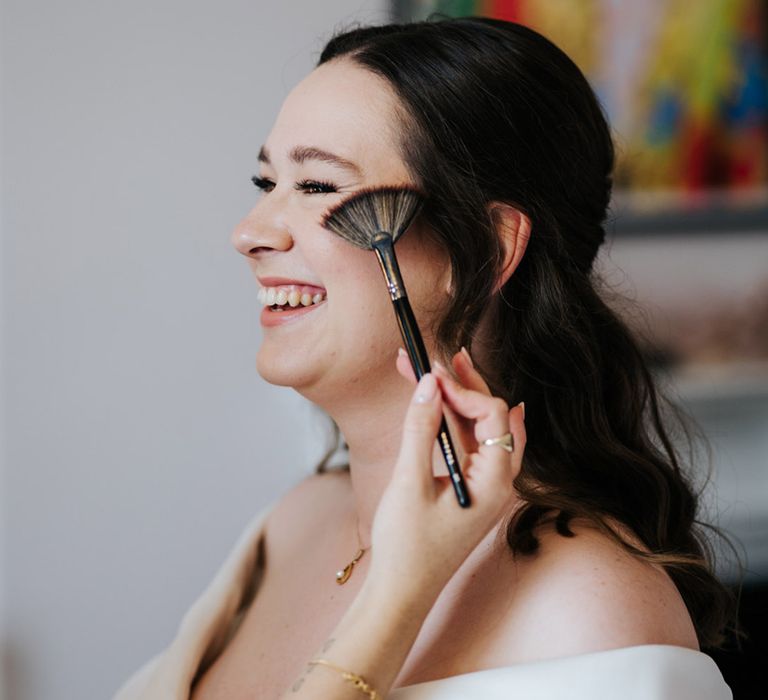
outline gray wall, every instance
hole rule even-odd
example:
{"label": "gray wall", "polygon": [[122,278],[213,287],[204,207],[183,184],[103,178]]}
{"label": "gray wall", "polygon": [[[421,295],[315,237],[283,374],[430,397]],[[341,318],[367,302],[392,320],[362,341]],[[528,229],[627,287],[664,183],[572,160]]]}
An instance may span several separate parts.
{"label": "gray wall", "polygon": [[255,284],[243,258],[229,245],[230,230],[249,209],[257,193],[248,179],[256,170],[256,156],[286,93],[312,66],[323,41],[337,24],[353,20],[385,21],[385,3],[344,0],[305,2],[141,0],[48,2],[5,0],[2,9],[3,124],[2,269],[5,403],[5,649],[9,694],[14,700],[107,698],[128,674],[169,640],[183,611],[205,585],[252,513],[308,472],[322,448],[322,426],[298,394],[263,383],[253,367],[260,334]]}
{"label": "gray wall", "polygon": [[[4,296],[5,286],[2,282],[2,272],[4,268],[4,230],[3,226],[4,198],[3,170],[4,155],[4,139],[0,137],[0,698],[5,698],[4,681],[3,644],[6,637],[5,630],[5,612],[6,598],[5,585],[6,571],[5,567],[6,557],[5,550],[6,534],[6,505],[7,501],[5,480],[6,472],[6,447],[7,443],[5,410],[6,404],[5,399],[5,334],[3,311],[6,306]],[[3,101],[5,95],[3,82],[4,72],[0,60],[0,134],[4,133],[3,124],[5,111]],[[0,37],[2,37],[4,19],[3,6],[0,4]]]}
{"label": "gray wall", "polygon": [[[261,381],[253,366],[260,333],[255,287],[243,259],[229,246],[229,232],[256,196],[249,180],[258,150],[288,89],[309,70],[323,41],[337,24],[356,19],[380,23],[387,18],[385,1],[280,2],[145,0],[46,2],[4,0],[1,11],[2,116],[0,189],[1,265],[0,388],[3,392],[0,545],[4,621],[2,642],[8,697],[17,700],[107,698],[131,671],[168,642],[184,610],[208,581],[251,514],[310,471],[322,448],[323,425],[302,398]],[[658,239],[614,246],[607,264],[624,267],[652,288],[667,275],[653,261],[675,255],[684,269],[686,253]],[[730,260],[734,279],[766,260],[766,243],[748,238]],[[698,275],[718,266],[715,242],[697,241]]]}

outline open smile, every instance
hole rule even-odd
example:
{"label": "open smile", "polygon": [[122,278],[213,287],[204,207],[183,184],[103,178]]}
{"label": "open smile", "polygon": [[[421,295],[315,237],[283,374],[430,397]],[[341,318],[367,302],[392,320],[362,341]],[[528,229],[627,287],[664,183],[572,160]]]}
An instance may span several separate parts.
{"label": "open smile", "polygon": [[327,300],[323,300],[307,306],[279,306],[275,305],[269,306],[265,306],[261,314],[260,319],[261,325],[267,327],[282,325],[293,322],[300,319],[325,306]]}

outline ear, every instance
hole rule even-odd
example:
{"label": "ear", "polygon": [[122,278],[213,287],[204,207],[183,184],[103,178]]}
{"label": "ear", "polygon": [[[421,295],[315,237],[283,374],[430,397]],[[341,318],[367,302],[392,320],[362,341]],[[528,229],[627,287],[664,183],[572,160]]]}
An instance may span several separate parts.
{"label": "ear", "polygon": [[495,287],[494,293],[504,286],[519,264],[523,257],[531,234],[531,222],[528,216],[513,206],[499,201],[494,201],[489,204],[489,213],[494,224],[502,246],[503,257],[500,274]]}

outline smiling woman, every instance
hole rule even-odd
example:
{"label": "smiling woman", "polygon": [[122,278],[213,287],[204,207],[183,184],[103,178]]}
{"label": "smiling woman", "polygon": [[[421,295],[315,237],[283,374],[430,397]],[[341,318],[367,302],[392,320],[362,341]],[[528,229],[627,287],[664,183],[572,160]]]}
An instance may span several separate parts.
{"label": "smiling woman", "polygon": [[[345,243],[322,226],[322,215],[329,207],[362,188],[381,184],[414,182],[399,150],[398,98],[386,82],[346,60],[319,66],[288,95],[258,157],[262,170],[252,179],[263,194],[232,236],[236,248],[246,256],[262,287],[276,286],[264,277],[284,278],[275,295],[261,317],[267,329],[256,361],[259,373],[270,382],[294,387],[341,423],[351,420],[353,425],[383,408],[394,427],[402,420],[391,399],[407,390],[392,361],[401,342],[374,257]],[[422,328],[430,329],[444,312],[439,303],[446,297],[450,266],[447,253],[424,235],[416,224],[398,246],[398,254]],[[271,305],[288,302],[293,285],[309,285],[323,291],[327,302],[307,310],[271,312]],[[380,406],[371,403],[371,392],[381,395]],[[369,530],[373,512],[368,512],[364,520]],[[354,426],[344,432],[350,445]],[[374,449],[370,434],[365,441]],[[375,458],[382,459],[377,448]]]}
{"label": "smiling woman", "polygon": [[[669,439],[660,397],[631,335],[602,301],[592,269],[610,196],[613,149],[607,124],[588,83],[566,55],[531,29],[500,21],[470,18],[355,29],[332,38],[314,70],[289,93],[259,154],[258,199],[231,236],[259,284],[263,338],[257,357],[257,371],[270,383],[291,387],[330,414],[349,448],[349,464],[341,471],[322,468],[254,518],[211,584],[187,614],[172,644],[133,676],[116,696],[121,700],[165,698],[193,699],[390,697],[405,700],[519,697],[613,699],[618,686],[626,697],[724,700],[731,695],[704,647],[718,645],[729,619],[727,590],[714,578],[696,522],[696,500]],[[362,189],[410,186],[426,194],[424,209],[397,243],[397,256],[434,370],[415,383],[374,254],[351,245],[322,226],[325,213]],[[459,509],[434,439],[444,411],[456,441],[472,506]]]}

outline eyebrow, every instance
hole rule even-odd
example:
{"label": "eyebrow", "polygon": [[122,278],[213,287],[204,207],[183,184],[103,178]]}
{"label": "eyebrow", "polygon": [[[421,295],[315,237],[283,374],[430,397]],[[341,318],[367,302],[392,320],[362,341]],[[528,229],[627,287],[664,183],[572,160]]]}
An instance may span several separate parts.
{"label": "eyebrow", "polygon": [[[362,176],[362,170],[357,164],[349,160],[325,150],[316,147],[308,146],[296,146],[290,151],[289,156],[290,160],[295,163],[301,164],[308,160],[319,160],[353,172]],[[270,165],[271,161],[267,149],[263,146],[259,149],[258,161]]]}

